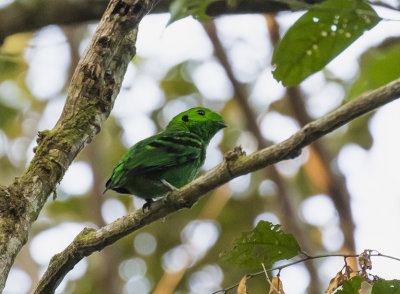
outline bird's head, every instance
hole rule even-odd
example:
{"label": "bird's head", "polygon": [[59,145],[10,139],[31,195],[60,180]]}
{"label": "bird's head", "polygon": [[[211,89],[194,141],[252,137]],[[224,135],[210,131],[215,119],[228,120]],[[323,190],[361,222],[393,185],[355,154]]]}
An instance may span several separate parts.
{"label": "bird's head", "polygon": [[200,107],[195,107],[197,108],[192,108],[179,114],[172,119],[168,125],[166,129],[176,129],[189,131],[198,135],[208,144],[214,135],[221,129],[227,127],[225,122],[221,115],[206,108]]}

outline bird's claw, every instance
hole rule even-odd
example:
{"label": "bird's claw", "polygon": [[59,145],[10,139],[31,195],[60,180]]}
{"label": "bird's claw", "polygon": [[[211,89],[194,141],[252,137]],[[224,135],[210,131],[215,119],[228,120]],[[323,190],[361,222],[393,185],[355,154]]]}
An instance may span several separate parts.
{"label": "bird's claw", "polygon": [[142,212],[144,213],[147,208],[150,212],[151,208],[151,203],[152,205],[153,201],[150,197],[149,199],[145,199],[146,201],[145,205],[144,203],[142,207]]}

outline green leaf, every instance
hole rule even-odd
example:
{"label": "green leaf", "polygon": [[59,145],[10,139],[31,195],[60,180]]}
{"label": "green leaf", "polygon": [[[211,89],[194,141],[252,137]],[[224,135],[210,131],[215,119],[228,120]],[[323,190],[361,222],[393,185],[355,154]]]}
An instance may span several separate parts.
{"label": "green leaf", "polygon": [[191,68],[197,66],[196,62],[190,61],[186,61],[179,64],[170,69],[163,79],[161,80],[160,84],[166,96],[170,98],[174,99],[181,96],[186,96],[195,93],[199,92],[197,88],[193,82],[190,75]]}
{"label": "green leaf", "polygon": [[89,204],[88,199],[84,197],[70,197],[65,194],[61,191],[57,191],[57,201],[53,201],[48,204],[47,210],[48,216],[58,220],[66,220],[72,217],[76,221],[85,221],[85,216],[89,210],[88,206]]}
{"label": "green leaf", "polygon": [[206,10],[209,4],[218,0],[174,0],[171,4],[169,8],[171,16],[167,24],[167,26],[178,20],[187,16],[192,15],[196,19],[202,22],[210,21],[210,17],[206,14]]}
{"label": "green leaf", "polygon": [[3,128],[15,118],[17,114],[18,113],[16,109],[8,106],[4,104],[0,101],[0,128]]}
{"label": "green leaf", "polygon": [[364,278],[359,276],[356,276],[350,279],[351,280],[344,281],[342,288],[342,289],[335,292],[337,294],[359,294],[359,291],[361,287],[361,284],[364,280]]}
{"label": "green leaf", "polygon": [[276,66],[274,73],[274,77],[286,86],[293,86],[298,84],[310,75],[321,69],[335,57],[359,37],[366,30],[370,29],[376,25],[380,19],[370,5],[362,0],[328,0],[314,6],[306,13],[290,28],[277,47],[274,55],[273,62]]}
{"label": "green leaf", "polygon": [[377,282],[373,285],[371,294],[400,294],[400,280],[382,280]]}
{"label": "green leaf", "polygon": [[369,113],[369,114],[363,116],[356,120],[351,121],[348,126],[346,133],[341,136],[336,142],[338,142],[338,148],[340,148],[347,144],[352,142],[367,150],[371,148],[373,140],[371,133],[369,129],[369,122],[373,114]]}
{"label": "green leaf", "polygon": [[359,77],[354,83],[349,91],[347,100],[350,100],[367,91],[375,89],[388,83],[400,77],[400,60],[399,56],[400,48],[400,38],[391,38],[386,40],[381,44],[375,47],[370,48],[361,56],[359,61],[360,69]]}
{"label": "green leaf", "polygon": [[8,74],[9,77],[11,75],[8,73],[12,73],[18,70],[18,63],[14,60],[13,59],[11,54],[5,54],[1,52],[0,53],[0,78],[1,80],[5,79],[4,74],[4,73]]}
{"label": "green leaf", "polygon": [[280,260],[289,259],[297,255],[300,250],[300,247],[293,235],[282,232],[279,225],[274,225],[265,221],[260,221],[252,232],[244,232],[241,237],[234,242],[234,248],[229,254],[226,259],[231,262],[237,265],[242,266],[254,267],[259,268],[262,262],[266,267],[270,267],[274,263]]}

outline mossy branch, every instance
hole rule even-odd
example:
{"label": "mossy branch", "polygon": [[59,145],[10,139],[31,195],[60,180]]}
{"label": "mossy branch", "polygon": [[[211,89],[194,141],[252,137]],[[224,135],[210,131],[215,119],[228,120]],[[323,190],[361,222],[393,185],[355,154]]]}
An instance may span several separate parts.
{"label": "mossy branch", "polygon": [[150,10],[157,0],[111,0],[101,20],[89,46],[79,63],[72,78],[63,112],[56,125],[53,129],[40,132],[35,155],[28,168],[20,178],[16,178],[12,184],[6,189],[0,189],[0,255],[0,293],[3,289],[10,269],[18,252],[26,242],[31,225],[37,218],[50,193],[55,190],[55,186],[62,178],[66,170],[76,156],[93,138],[100,130],[103,123],[109,115],[121,85],[127,66],[135,54],[135,45],[138,25],[140,21]]}
{"label": "mossy branch", "polygon": [[189,184],[167,195],[165,199],[157,201],[152,204],[151,209],[144,212],[140,209],[99,229],[85,229],[78,236],[64,251],[54,256],[51,261],[49,267],[37,286],[36,293],[52,293],[62,279],[82,258],[111,244],[132,232],[154,221],[164,217],[171,213],[186,207],[190,207],[203,195],[213,189],[226,183],[236,177],[252,172],[281,161],[297,157],[303,148],[316,140],[340,127],[354,119],[400,97],[400,78],[376,90],[364,94],[333,111],[325,116],[306,125],[300,130],[285,141],[253,153],[248,156],[244,155],[239,147],[227,154],[224,161],[206,174],[193,181]]}

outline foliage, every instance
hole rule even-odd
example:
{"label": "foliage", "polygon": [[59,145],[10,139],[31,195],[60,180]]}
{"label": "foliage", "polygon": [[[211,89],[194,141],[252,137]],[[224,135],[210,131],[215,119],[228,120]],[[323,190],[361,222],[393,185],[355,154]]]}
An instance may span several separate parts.
{"label": "foliage", "polygon": [[198,89],[191,79],[190,72],[190,67],[196,66],[196,63],[192,61],[186,61],[179,64],[170,69],[160,83],[160,85],[164,92],[166,96],[170,99],[175,99],[179,97],[189,95],[194,93],[198,93]]}
{"label": "foliage", "polygon": [[[254,276],[267,274],[274,270],[278,270],[278,275],[271,280],[270,284],[272,293],[283,293],[283,284],[279,277],[280,273],[286,268],[296,264],[314,259],[325,258],[335,256],[341,256],[340,254],[332,255],[306,256],[305,258],[301,258],[294,262],[278,266],[274,268],[266,268],[264,265],[267,259],[269,267],[274,262],[293,257],[297,255],[300,251],[298,244],[292,235],[288,235],[279,230],[279,227],[275,226],[268,222],[260,221],[254,230],[246,233],[242,233],[242,237],[235,241],[235,247],[231,250],[227,259],[235,264],[243,266],[263,268],[263,271],[248,275],[243,277],[237,285],[239,294],[241,288],[246,289],[246,281]],[[385,280],[369,273],[368,271],[372,270],[372,265],[371,256],[378,256],[392,258],[393,257],[382,254],[374,250],[364,250],[358,257],[358,265],[361,270],[355,271],[346,263],[346,258],[355,257],[355,255],[342,255],[345,259],[345,264],[337,274],[331,280],[325,294],[358,294],[362,287],[362,283],[366,283],[367,287],[372,288],[372,294],[400,294],[400,280]],[[279,250],[279,256],[275,253]],[[275,246],[270,245],[275,242]],[[278,288],[282,290],[276,291]],[[394,258],[399,261],[400,259]]]}
{"label": "foliage", "polygon": [[293,86],[298,84],[307,77],[313,73],[320,70],[341,52],[358,38],[365,30],[369,30],[378,23],[379,18],[375,12],[365,1],[359,0],[329,0],[314,6],[306,13],[290,28],[281,41],[275,51],[273,61],[276,66],[274,73],[274,77],[282,82],[285,86]]}
{"label": "foliage", "polygon": [[187,16],[192,15],[196,19],[200,21],[209,21],[210,17],[206,13],[206,9],[210,3],[217,1],[218,0],[174,0],[171,4],[169,9],[171,14],[170,19],[168,22],[168,25],[178,20]]}
{"label": "foliage", "polygon": [[289,259],[297,255],[300,251],[300,247],[292,234],[286,234],[280,229],[280,225],[273,225],[272,223],[265,221],[260,221],[257,225],[255,229],[249,232],[243,232],[241,237],[234,242],[234,247],[227,257],[227,260],[237,265],[252,267],[258,267],[262,264],[269,266],[280,260]]}
{"label": "foliage", "polygon": [[0,128],[5,128],[8,123],[14,119],[17,114],[17,110],[16,109],[5,104],[3,104],[0,100]]}
{"label": "foliage", "polygon": [[351,280],[344,281],[342,289],[335,292],[337,294],[358,294],[361,287],[361,284],[364,280],[365,279],[360,276],[356,276],[350,279]]}
{"label": "foliage", "polygon": [[391,38],[384,41],[383,43],[364,52],[359,61],[360,67],[360,72],[357,80],[353,83],[348,95],[348,100],[352,99],[364,92],[375,89],[392,81],[400,76],[400,61],[399,57],[400,47],[400,38]]}
{"label": "foliage", "polygon": [[[371,290],[371,294],[400,294],[400,280],[385,280],[381,279],[377,281],[368,281],[368,283],[372,284]],[[355,276],[350,279],[343,282],[342,289],[336,291],[335,294],[360,294],[359,290],[361,289],[361,285],[365,280],[365,278],[361,276]]]}
{"label": "foliage", "polygon": [[400,280],[380,280],[373,285],[371,294],[400,294]]}

